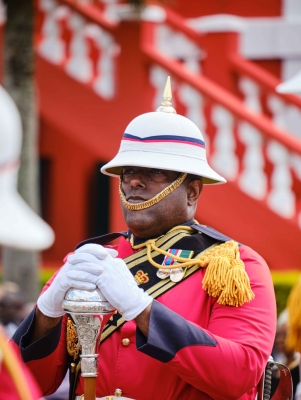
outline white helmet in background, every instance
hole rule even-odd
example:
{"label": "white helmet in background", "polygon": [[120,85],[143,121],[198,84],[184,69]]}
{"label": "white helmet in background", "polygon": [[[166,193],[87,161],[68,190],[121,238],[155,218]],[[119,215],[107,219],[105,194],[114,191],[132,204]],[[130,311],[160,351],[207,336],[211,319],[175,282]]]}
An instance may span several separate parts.
{"label": "white helmet in background", "polygon": [[185,117],[177,114],[170,102],[171,98],[170,84],[168,79],[164,93],[164,101],[156,112],[152,112],[140,115],[130,122],[123,135],[118,153],[112,160],[102,167],[101,171],[105,174],[120,177],[123,167],[127,166],[131,166],[169,170],[196,175],[202,178],[203,184],[211,184],[226,183],[225,179],[214,171],[209,165],[207,161],[204,139],[200,130],[194,123]]}
{"label": "white helmet in background", "polygon": [[17,190],[17,183],[22,137],[22,130],[21,119],[16,106],[11,98],[4,89],[0,85],[0,245],[2,245],[27,250],[42,250],[51,246],[54,240],[54,233],[50,226],[41,219],[28,205],[19,194]]}

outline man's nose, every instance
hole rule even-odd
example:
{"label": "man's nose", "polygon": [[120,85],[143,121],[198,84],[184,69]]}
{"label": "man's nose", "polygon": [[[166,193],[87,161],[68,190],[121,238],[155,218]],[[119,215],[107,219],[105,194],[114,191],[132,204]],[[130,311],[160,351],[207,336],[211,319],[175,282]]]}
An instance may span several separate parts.
{"label": "man's nose", "polygon": [[131,187],[135,189],[135,188],[142,187],[146,187],[146,182],[144,174],[140,171],[135,171],[131,177]]}

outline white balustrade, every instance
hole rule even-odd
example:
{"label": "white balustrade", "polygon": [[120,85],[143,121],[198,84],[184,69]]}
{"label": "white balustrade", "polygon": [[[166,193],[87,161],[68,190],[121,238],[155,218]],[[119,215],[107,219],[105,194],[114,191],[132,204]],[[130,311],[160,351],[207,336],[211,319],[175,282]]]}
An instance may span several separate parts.
{"label": "white balustrade", "polygon": [[[115,41],[112,35],[97,25],[89,23],[81,14],[71,10],[65,6],[61,6],[56,0],[39,0],[39,5],[40,9],[44,14],[44,21],[42,25],[41,32],[42,39],[38,45],[38,51],[41,56],[51,62],[57,64],[61,64],[64,68],[66,73],[75,79],[83,83],[91,83],[94,90],[98,95],[107,100],[113,99],[115,92],[115,80],[116,58],[120,51],[120,47]],[[71,33],[71,39],[69,45],[67,57],[67,43],[63,40],[62,23],[64,20]],[[96,64],[94,73],[94,60],[91,59],[89,38],[99,51],[99,55]]]}
{"label": "white balustrade", "polygon": [[301,156],[295,153],[292,153],[290,156],[290,165],[292,169],[295,173],[298,179],[301,181]]}
{"label": "white balustrade", "polygon": [[273,122],[281,128],[285,129],[290,132],[295,136],[301,139],[301,110],[296,106],[286,103],[276,96],[272,95],[267,98],[267,104],[272,114],[272,118]]}
{"label": "white balustrade", "polygon": [[286,129],[301,140],[301,109],[296,106],[287,104],[286,107]]}
{"label": "white balustrade", "polygon": [[241,77],[239,81],[239,88],[242,93],[244,97],[243,101],[246,106],[247,107],[252,111],[256,113],[260,113],[262,112],[262,108],[260,98],[260,88],[256,83],[256,82],[250,79],[245,77]]}
{"label": "white balustrade", "polygon": [[96,66],[96,76],[93,82],[93,88],[97,94],[107,100],[113,99],[115,92],[115,57],[120,53],[120,47],[116,44],[112,35],[108,33],[97,25],[93,24],[88,24],[85,32],[87,37],[93,39],[96,46],[99,50],[99,55]]}
{"label": "white balustrade", "polygon": [[274,167],[270,180],[271,184],[271,188],[268,195],[267,202],[269,207],[275,212],[285,218],[292,218],[295,214],[295,194],[292,189],[292,177],[290,169],[290,155],[286,148],[277,142],[275,141],[269,141],[267,147],[267,155],[269,160],[273,163]]}
{"label": "white balustrade", "polygon": [[195,73],[201,73],[201,66],[200,62],[204,57],[204,52],[187,37],[187,36],[180,32],[174,30],[163,24],[159,24],[155,31],[155,46],[167,56],[177,60],[181,60],[189,70]]}
{"label": "white balustrade", "polygon": [[272,114],[272,119],[275,124],[279,127],[285,129],[286,129],[286,107],[285,103],[277,96],[271,95],[267,97],[267,104]]}
{"label": "white balustrade", "polygon": [[40,0],[39,5],[40,9],[44,12],[44,19],[43,24],[41,28],[42,39],[38,46],[38,52],[42,57],[46,59],[50,62],[56,64],[60,64],[64,60],[65,54],[65,44],[61,37],[61,32],[60,19],[62,18],[62,14],[64,15],[68,13],[68,8],[63,6],[58,6],[58,3],[54,0]]}
{"label": "white balustrade", "polygon": [[245,150],[241,161],[242,169],[238,181],[238,185],[243,192],[256,199],[260,200],[265,198],[267,191],[267,177],[264,171],[265,161],[263,151],[263,143],[261,134],[253,126],[246,122],[240,122],[238,125],[238,137],[245,146]]}
{"label": "white balustrade", "polygon": [[[296,176],[299,181],[301,182],[301,157],[299,154],[293,153],[290,156],[290,165]],[[301,230],[301,211],[298,212],[297,218],[298,224]]]}
{"label": "white balustrade", "polygon": [[67,62],[65,68],[66,73],[73,77],[75,79],[82,82],[88,82],[92,79],[93,75],[93,65],[92,61],[89,57],[89,47],[88,42],[85,36],[85,31],[86,21],[80,14],[73,12],[68,21],[68,25],[72,32],[72,36],[70,44],[70,57]]}
{"label": "white balustrade", "polygon": [[196,90],[188,84],[180,84],[178,91],[178,98],[186,107],[186,112],[185,116],[196,124],[201,131],[205,142],[206,150],[207,154],[210,154],[210,143],[209,138],[205,131],[206,127],[206,118],[204,113],[203,96]]}
{"label": "white balustrade", "polygon": [[214,152],[210,159],[212,166],[227,179],[232,181],[237,178],[239,162],[238,158],[235,152],[236,147],[236,143],[233,130],[234,128],[234,119],[231,113],[221,106],[215,105],[212,109],[211,118],[216,128],[216,134],[214,140]]}

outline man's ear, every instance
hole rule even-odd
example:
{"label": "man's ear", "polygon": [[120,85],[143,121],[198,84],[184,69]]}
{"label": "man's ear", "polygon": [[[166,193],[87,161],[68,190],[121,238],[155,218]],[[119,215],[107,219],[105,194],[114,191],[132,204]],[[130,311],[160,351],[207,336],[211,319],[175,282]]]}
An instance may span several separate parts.
{"label": "man's ear", "polygon": [[202,191],[203,185],[203,183],[201,179],[192,179],[188,184],[187,197],[188,201],[188,205],[191,206],[195,204],[200,196]]}

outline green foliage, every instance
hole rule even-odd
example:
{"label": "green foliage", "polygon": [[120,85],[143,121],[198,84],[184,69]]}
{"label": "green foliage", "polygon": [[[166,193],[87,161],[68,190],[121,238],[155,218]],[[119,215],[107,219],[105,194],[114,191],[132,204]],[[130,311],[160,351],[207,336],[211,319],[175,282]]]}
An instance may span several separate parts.
{"label": "green foliage", "polygon": [[297,282],[301,272],[299,271],[278,272],[272,271],[272,276],[274,287],[276,299],[277,311],[277,316],[285,309],[288,297],[292,288]]}
{"label": "green foliage", "polygon": [[44,268],[46,269],[41,269],[39,273],[39,277],[40,284],[41,290],[47,282],[53,275],[56,271],[55,269],[49,268]]}

